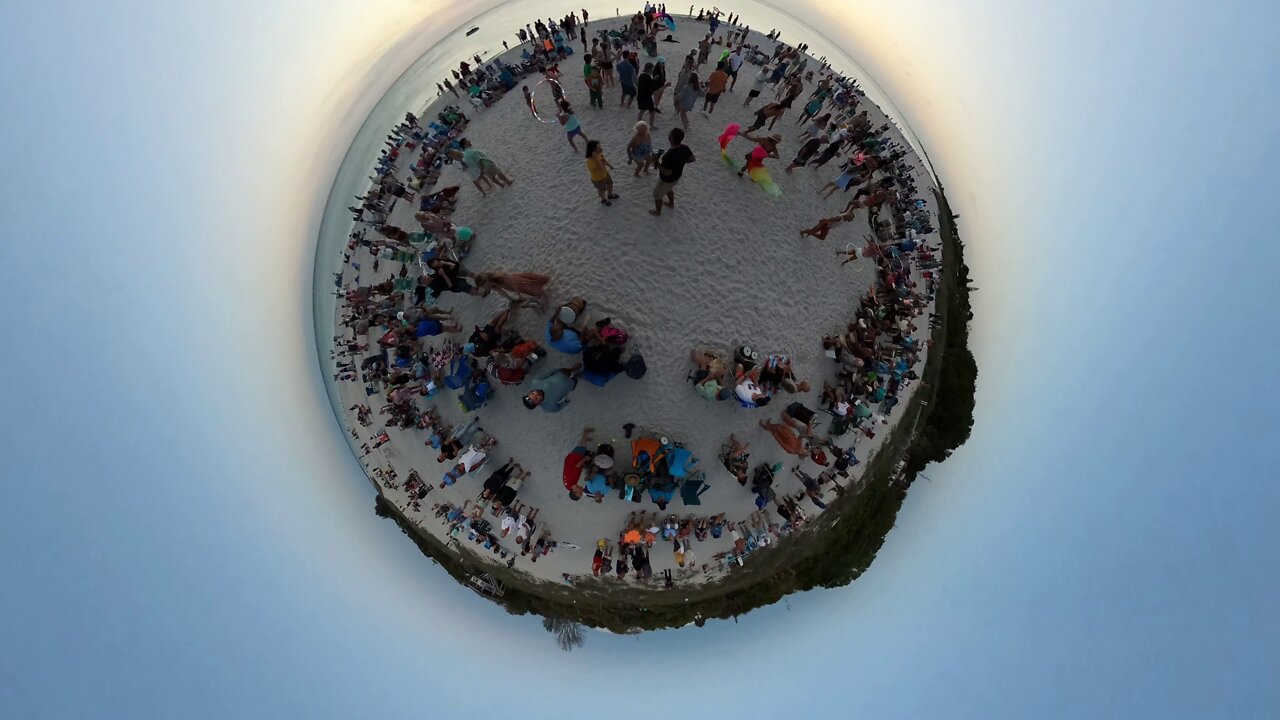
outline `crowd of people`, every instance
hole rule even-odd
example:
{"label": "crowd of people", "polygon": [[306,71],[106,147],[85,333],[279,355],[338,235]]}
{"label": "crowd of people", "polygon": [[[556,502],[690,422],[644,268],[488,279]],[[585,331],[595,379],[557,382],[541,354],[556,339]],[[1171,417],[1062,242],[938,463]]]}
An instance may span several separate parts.
{"label": "crowd of people", "polygon": [[[666,510],[676,496],[692,507],[709,484],[692,451],[662,436],[625,427],[629,449],[593,442],[589,427],[565,458],[562,480],[570,500],[641,502],[647,496],[657,510],[633,510],[616,538],[599,538],[591,563],[593,576],[652,578],[649,553],[658,541],[670,542],[677,568],[693,568],[696,543],[728,536],[733,548],[711,555],[728,568],[812,520],[800,503],[825,510],[825,490],[844,493],[857,456],[836,440],[852,431],[872,438],[917,376],[922,351],[920,320],[934,298],[940,251],[920,240],[933,231],[926,203],[917,196],[906,149],[888,137],[888,124],[873,127],[857,84],[822,62],[813,68],[805,45],[764,44],[734,17],[700,10],[695,21],[708,23],[708,33],[688,52],[672,79],[657,49],[675,25],[663,6],[648,5],[619,27],[588,33],[588,11],[529,24],[516,33],[523,47],[520,63],[464,61],[438,87],[440,94],[466,95],[474,113],[489,107],[526,79],[550,80],[557,122],[575,153],[580,139],[588,176],[603,206],[616,199],[610,148],[639,175],[656,173],[651,215],[673,210],[684,168],[697,159],[684,141],[693,111],[709,119],[749,65],[745,106],[770,93],[749,127],[725,131],[753,143],[739,170],[753,179],[786,141],[774,128],[788,113],[795,113],[801,145],[784,172],[820,168],[840,157],[839,175],[819,193],[852,192],[844,209],[798,234],[821,241],[864,209],[870,230],[864,247],[836,252],[847,263],[867,259],[877,266],[877,280],[845,327],[820,340],[833,366],[814,410],[803,402],[812,385],[796,376],[791,357],[739,346],[726,353],[695,347],[688,381],[707,402],[732,401],[745,410],[761,410],[782,393],[792,397],[778,413],[757,422],[791,460],[795,486],[782,490],[783,463],[751,463],[749,446],[732,434],[719,453],[720,465],[754,496],[755,512],[737,523],[721,513],[679,516]],[[586,298],[550,303],[550,276],[533,272],[473,271],[465,265],[478,233],[454,218],[460,186],[435,188],[446,165],[458,164],[481,195],[501,192],[515,183],[492,157],[463,136],[471,119],[455,104],[428,121],[411,113],[392,131],[376,164],[370,189],[350,209],[355,223],[344,257],[350,269],[335,278],[343,301],[334,380],[364,384],[366,397],[379,396],[385,427],[419,433],[445,471],[436,485],[412,470],[402,484],[393,469],[374,468],[379,483],[409,496],[403,510],[420,513],[425,495],[483,474],[499,441],[482,429],[477,412],[503,387],[522,387],[521,403],[530,411],[557,413],[568,407],[581,379],[602,388],[620,374],[640,380],[647,370],[623,323],[609,317],[591,318]],[[513,458],[489,472],[472,499],[432,505],[451,542],[491,553],[512,567],[521,556],[535,562],[562,545],[518,494],[531,475]],[[638,112],[630,141],[607,149],[602,138],[589,138],[567,95],[559,66],[575,53],[574,39],[582,45],[582,78],[592,111],[606,111],[605,91],[618,89],[617,111]],[[469,333],[440,298],[463,302],[497,293],[506,306]],[[668,91],[679,126],[668,129],[665,148],[655,148],[655,124]],[[540,335],[524,337],[511,318],[527,312],[542,313]],[[389,223],[392,207],[403,202],[416,207],[414,228]],[[465,420],[449,425],[435,402],[453,393]],[[360,446],[366,458],[391,439],[383,429]],[[361,284],[361,273],[379,274],[383,262],[396,269],[388,279]],[[374,424],[371,406],[352,406],[362,429]],[[537,115],[533,92],[523,85],[524,103]],[[819,432],[820,414],[831,417],[825,433]]]}

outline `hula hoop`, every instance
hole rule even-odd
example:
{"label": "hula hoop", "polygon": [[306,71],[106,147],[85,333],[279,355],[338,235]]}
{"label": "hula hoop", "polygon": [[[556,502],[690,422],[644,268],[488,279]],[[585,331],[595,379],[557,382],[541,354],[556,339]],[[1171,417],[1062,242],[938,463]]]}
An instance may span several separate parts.
{"label": "hula hoop", "polygon": [[563,88],[558,81],[550,78],[544,78],[536,83],[530,92],[529,101],[529,105],[532,116],[541,123],[546,124],[554,124],[559,122],[557,118],[545,119],[540,116],[537,110],[535,97],[537,88],[544,83],[553,83],[560,91],[560,96],[564,96]]}

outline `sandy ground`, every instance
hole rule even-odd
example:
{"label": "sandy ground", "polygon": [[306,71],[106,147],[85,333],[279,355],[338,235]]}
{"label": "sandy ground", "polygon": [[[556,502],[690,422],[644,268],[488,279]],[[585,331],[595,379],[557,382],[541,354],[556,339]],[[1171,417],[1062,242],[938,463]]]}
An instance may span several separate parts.
{"label": "sandy ground", "polygon": [[[840,210],[851,194],[821,200],[816,191],[839,173],[838,159],[815,171],[803,167],[790,176],[782,172],[799,147],[801,101],[774,128],[786,137],[778,159],[767,164],[783,195],[774,200],[722,162],[716,140],[729,122],[750,125],[755,108],[772,99],[773,89],[743,108],[755,66],[744,65],[736,91],[725,93],[711,117],[692,112],[686,142],[697,157],[677,187],[677,207],[657,219],[647,214],[657,174],[636,179],[623,154],[638,112],[619,108],[619,89],[606,87],[604,110],[592,109],[580,77],[580,54],[562,64],[564,86],[588,137],[602,140],[620,198],[610,207],[600,205],[580,155],[572,151],[559,124],[542,124],[530,115],[517,88],[486,110],[463,109],[472,120],[465,134],[516,183],[482,198],[458,166],[448,166],[436,187],[463,186],[453,221],[476,229],[475,249],[463,264],[469,269],[551,274],[550,302],[585,296],[591,318],[611,317],[626,328],[649,368],[639,382],[620,375],[602,389],[581,381],[564,412],[527,411],[519,402],[526,388],[499,387],[495,398],[478,412],[483,429],[499,440],[486,469],[446,489],[435,488],[422,502],[421,526],[444,540],[446,527],[430,513],[431,504],[474,499],[486,474],[511,456],[532,472],[517,500],[541,509],[537,520],[558,540],[581,548],[560,547],[536,563],[519,556],[516,568],[559,583],[564,573],[590,576],[591,556],[598,537],[615,541],[631,510],[657,510],[648,499],[638,505],[608,495],[602,503],[569,501],[561,482],[561,464],[584,426],[596,427],[595,442],[612,442],[622,456],[624,423],[682,442],[700,458],[711,487],[698,507],[685,507],[677,498],[667,509],[681,517],[726,512],[732,521],[744,521],[755,509],[752,496],[718,464],[717,454],[731,432],[751,442],[752,463],[780,461],[787,466],[776,485],[779,492],[803,489],[788,470],[796,465],[757,424],[761,418],[775,419],[792,397],[782,395],[766,408],[747,411],[732,401],[710,403],[697,396],[688,381],[690,348],[703,345],[729,357],[738,344],[793,356],[798,377],[811,381],[814,391],[796,398],[817,409],[817,390],[835,375],[834,363],[823,355],[819,339],[844,327],[875,276],[870,259],[840,267],[835,251],[865,244],[866,212],[834,230],[826,242],[799,237],[798,230]],[[420,431],[390,430],[391,441],[362,460],[368,469],[394,467],[402,482],[413,467],[434,486],[444,471]],[[439,304],[455,311],[468,329],[502,309],[502,299],[445,294]],[[712,555],[732,548],[726,537],[694,544],[695,561],[678,576],[695,583],[723,571]],[[673,82],[682,58],[705,30],[705,24],[681,21],[676,44],[660,43]],[[382,261],[380,274],[369,273],[371,258],[361,252],[354,258],[365,270],[345,269],[344,286],[376,282],[401,269],[399,263]],[[527,337],[540,339],[549,311],[521,310],[512,321]],[[677,123],[669,89],[661,101],[654,146],[665,148],[667,131]],[[382,397],[366,398],[363,383],[341,383],[343,407],[368,402],[376,412]],[[845,447],[856,437],[862,466],[890,429],[881,425],[874,440],[852,432],[840,439]],[[669,541],[650,551],[656,580],[676,565]],[[452,390],[431,399],[451,424],[463,419]],[[400,202],[388,222],[413,229],[412,203]],[[545,107],[551,103],[550,87],[533,76],[525,80]],[[932,205],[931,181],[916,159],[918,193]],[[552,351],[535,372],[578,360]],[[506,561],[465,541],[461,551],[495,562]],[[381,425],[361,429],[351,412],[346,424],[367,441]],[[428,118],[456,98],[448,94],[424,112]],[[768,52],[774,44],[755,32],[749,40]],[[382,489],[389,499],[404,508],[403,491]],[[877,126],[885,121],[878,108],[863,100]],[[739,156],[751,148],[740,138],[729,149]],[[822,468],[805,459],[802,467],[815,477]],[[801,505],[811,516],[818,510],[806,499]],[[831,418],[820,414],[820,435]],[[515,550],[514,533],[503,546]],[[902,394],[903,407],[914,385]]]}

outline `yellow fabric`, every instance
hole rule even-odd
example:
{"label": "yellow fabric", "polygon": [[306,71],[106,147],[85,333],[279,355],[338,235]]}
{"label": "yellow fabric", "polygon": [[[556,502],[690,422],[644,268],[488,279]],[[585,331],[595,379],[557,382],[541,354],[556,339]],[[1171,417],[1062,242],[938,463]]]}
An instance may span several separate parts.
{"label": "yellow fabric", "polygon": [[592,181],[604,181],[609,175],[607,167],[603,159],[597,160],[593,157],[586,158],[586,164]]}

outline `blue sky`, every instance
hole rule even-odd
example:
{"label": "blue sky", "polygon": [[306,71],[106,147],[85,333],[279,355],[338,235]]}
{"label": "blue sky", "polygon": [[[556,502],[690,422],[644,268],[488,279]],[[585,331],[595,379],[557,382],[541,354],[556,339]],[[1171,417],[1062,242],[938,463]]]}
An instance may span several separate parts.
{"label": "blue sky", "polygon": [[[1280,27],[1274,3],[1101,2],[799,3],[787,9],[841,45],[882,84],[925,143],[961,217],[976,285],[974,343],[981,371],[977,425],[969,445],[915,487],[875,566],[853,587],[811,594],[704,630],[619,638],[594,633],[580,653],[558,654],[537,623],[476,602],[371,512],[372,494],[339,436],[320,383],[311,331],[311,264],[320,213],[335,171],[360,122],[402,68],[467,18],[444,2],[228,2],[196,7],[126,0],[113,4],[13,2],[0,7],[0,174],[7,205],[0,284],[12,340],[3,367],[4,477],[0,529],[0,704],[11,717],[334,717],[466,707],[540,717],[610,714],[629,718],[677,708],[719,713],[982,717],[1273,717],[1280,712],[1280,585],[1274,557],[1280,498],[1268,449],[1278,430],[1274,202]],[[773,678],[774,691],[749,681],[758,672]],[[621,667],[648,679],[624,682]]]}

